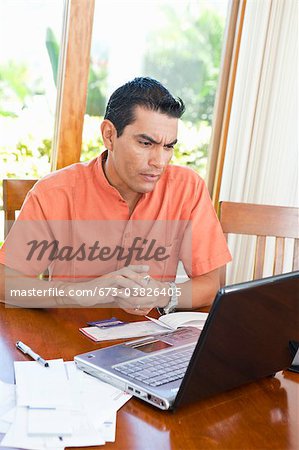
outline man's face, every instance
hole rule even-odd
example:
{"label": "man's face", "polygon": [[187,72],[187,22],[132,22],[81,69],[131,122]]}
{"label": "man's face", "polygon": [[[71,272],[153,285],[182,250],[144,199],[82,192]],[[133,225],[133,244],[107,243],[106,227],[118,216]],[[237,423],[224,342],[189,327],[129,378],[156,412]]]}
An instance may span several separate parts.
{"label": "man's face", "polygon": [[110,175],[113,174],[111,181],[113,185],[124,192],[145,193],[152,191],[165,170],[173,154],[173,148],[177,140],[178,119],[170,117],[164,114],[139,107],[135,108],[135,121],[124,128],[123,133],[119,138],[115,134],[111,145],[109,158],[112,164]]}

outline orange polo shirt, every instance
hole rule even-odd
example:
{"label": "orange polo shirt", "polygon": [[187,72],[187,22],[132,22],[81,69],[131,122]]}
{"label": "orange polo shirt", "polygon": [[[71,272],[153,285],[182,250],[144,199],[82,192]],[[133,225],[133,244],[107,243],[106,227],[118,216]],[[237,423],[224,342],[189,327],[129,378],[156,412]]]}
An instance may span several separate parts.
{"label": "orange polo shirt", "polygon": [[52,173],[38,182],[28,194],[21,211],[0,253],[0,262],[27,275],[37,275],[48,268],[52,278],[80,281],[108,273],[128,264],[145,264],[150,266],[150,275],[165,281],[175,279],[178,261],[182,261],[189,278],[207,273],[229,262],[231,258],[224,236],[203,180],[191,168],[169,165],[152,192],[142,195],[130,217],[128,206],[117,190],[109,184],[101,166],[107,152],[87,163],[78,163]]}

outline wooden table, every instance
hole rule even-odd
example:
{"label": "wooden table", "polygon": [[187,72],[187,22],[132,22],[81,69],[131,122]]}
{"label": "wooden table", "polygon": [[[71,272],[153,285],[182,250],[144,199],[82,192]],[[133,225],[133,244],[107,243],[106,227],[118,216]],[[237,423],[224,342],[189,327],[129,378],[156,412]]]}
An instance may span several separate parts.
{"label": "wooden table", "polygon": [[[160,411],[136,399],[132,399],[118,412],[116,442],[105,444],[108,449],[164,450],[171,449],[243,449],[278,449],[282,450],[299,448],[299,375],[286,371],[277,375],[212,398],[202,401],[173,413]],[[14,379],[13,360],[29,360],[15,348],[15,342],[20,339],[30,346],[44,357],[48,359],[61,357],[65,360],[72,360],[75,355],[113,343],[95,344],[78,331],[79,327],[85,326],[87,321],[95,320],[115,316],[124,320],[138,320],[138,316],[130,316],[120,310],[104,309],[53,309],[43,310],[7,308],[0,306],[0,378],[4,381],[12,383]]]}

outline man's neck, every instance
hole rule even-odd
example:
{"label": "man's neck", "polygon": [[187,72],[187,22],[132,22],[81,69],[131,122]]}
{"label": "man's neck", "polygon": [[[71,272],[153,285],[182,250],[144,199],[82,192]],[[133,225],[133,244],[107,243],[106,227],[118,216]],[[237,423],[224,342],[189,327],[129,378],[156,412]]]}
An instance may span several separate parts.
{"label": "man's neck", "polygon": [[135,207],[142,195],[141,193],[134,192],[126,189],[120,184],[114,181],[113,172],[114,170],[109,163],[109,153],[108,156],[106,160],[104,160],[102,165],[104,174],[105,174],[106,178],[110,185],[117,189],[120,194],[124,200],[125,200],[128,205],[129,209],[129,214],[131,215],[135,208]]}

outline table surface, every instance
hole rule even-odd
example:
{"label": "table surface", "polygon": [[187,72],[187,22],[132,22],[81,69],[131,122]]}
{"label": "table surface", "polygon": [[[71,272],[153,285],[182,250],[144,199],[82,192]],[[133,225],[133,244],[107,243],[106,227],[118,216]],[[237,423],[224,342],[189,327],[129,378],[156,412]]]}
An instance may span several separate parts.
{"label": "table surface", "polygon": [[[106,447],[113,450],[124,449],[148,450],[187,449],[278,449],[282,450],[299,449],[299,375],[285,370],[274,377],[261,380],[206,400],[201,401],[173,412],[161,411],[136,399],[132,399],[117,413],[116,443],[107,443]],[[70,360],[77,354],[110,345],[116,342],[94,343],[77,330],[89,321],[115,316],[123,320],[140,320],[137,316],[128,315],[121,310],[105,309],[30,309],[6,308],[1,304],[0,309],[0,379],[13,384],[14,378],[13,360],[27,360],[29,359],[15,348],[15,342],[20,339],[48,360],[63,357],[65,361]]]}

